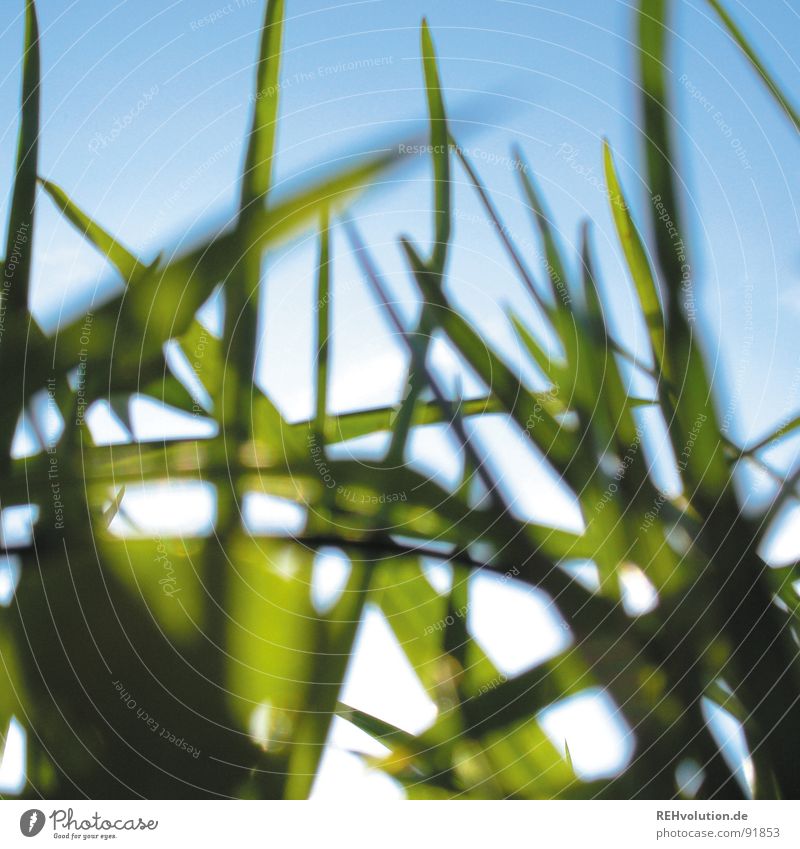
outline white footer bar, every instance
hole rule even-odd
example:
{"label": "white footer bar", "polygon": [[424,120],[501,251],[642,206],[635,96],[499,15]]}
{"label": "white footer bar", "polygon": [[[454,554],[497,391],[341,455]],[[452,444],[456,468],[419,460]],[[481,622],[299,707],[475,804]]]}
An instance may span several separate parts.
{"label": "white footer bar", "polygon": [[493,849],[497,847],[583,847],[587,849],[683,846],[739,846],[796,849],[800,844],[800,802],[642,802],[638,801],[478,802],[401,802],[377,804],[257,801],[73,801],[0,803],[0,847],[87,843],[146,847],[217,846],[233,849],[252,847],[322,847],[329,844],[380,849],[408,849],[415,846]]}

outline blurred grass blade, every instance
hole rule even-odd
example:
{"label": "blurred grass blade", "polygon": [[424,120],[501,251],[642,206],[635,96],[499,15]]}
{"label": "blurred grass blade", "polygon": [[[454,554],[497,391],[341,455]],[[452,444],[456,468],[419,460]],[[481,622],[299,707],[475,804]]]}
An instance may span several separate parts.
{"label": "blurred grass blade", "polygon": [[550,311],[548,306],[544,301],[536,286],[532,275],[509,235],[508,228],[503,224],[497,211],[483,183],[461,147],[453,142],[457,155],[480,199],[498,235],[528,292],[539,307],[544,316],[548,316]]}
{"label": "blurred grass blade", "polygon": [[60,187],[48,180],[40,178],[41,186],[77,231],[82,235],[118,270],[124,281],[129,282],[135,278],[137,274],[143,270],[143,266],[134,255],[77,206]]}
{"label": "blurred grass blade", "polygon": [[750,455],[771,444],[789,435],[793,431],[800,427],[800,415],[797,416],[781,425],[778,429],[763,437],[754,444],[741,452],[745,456]]}
{"label": "blurred grass blade", "polygon": [[266,198],[270,187],[276,146],[280,86],[279,81],[281,58],[281,46],[284,17],[284,0],[268,0],[261,34],[252,120],[243,174],[240,205],[243,210]]}
{"label": "blurred grass blade", "polygon": [[22,84],[21,109],[16,158],[14,182],[12,192],[5,253],[5,282],[9,282],[10,258],[15,260],[12,285],[3,285],[2,295],[7,311],[13,315],[23,313],[27,310],[32,251],[32,238],[37,175],[40,122],[40,48],[37,16],[33,0],[26,0],[24,50],[22,65]]}
{"label": "blurred grass blade", "polygon": [[[401,333],[403,338],[408,344],[409,360],[404,395],[389,421],[393,433],[386,458],[387,465],[394,466],[402,464],[418,397],[428,382],[426,367],[429,334],[422,325],[424,313],[420,320],[420,335],[409,335],[405,331],[390,303],[388,294],[382,282],[378,271],[356,227],[351,221],[347,220],[344,225],[354,254],[365,280],[373,291],[379,304],[386,313],[393,331]],[[415,251],[414,255],[422,265]]]}
{"label": "blurred grass blade", "polygon": [[285,795],[286,799],[307,799],[310,795],[337,708],[341,691],[372,575],[372,563],[352,563],[350,576],[340,599],[327,616],[320,616],[308,623],[314,634],[311,676],[305,703],[306,709],[299,721],[292,747]]}
{"label": "blurred grass blade", "polygon": [[[548,277],[557,312],[563,312],[571,302],[564,262],[559,251],[552,228],[549,215],[529,173],[529,169],[519,148],[515,148],[513,153],[517,166],[516,170],[529,206],[533,213],[535,223],[544,247]],[[552,307],[549,311],[552,317],[553,313]]]}
{"label": "blurred grass blade", "polygon": [[603,149],[605,174],[609,193],[610,206],[618,235],[645,319],[656,364],[663,368],[665,356],[665,325],[656,281],[642,240],[632,219],[631,213],[622,191],[618,178],[609,144],[605,140]]}
{"label": "blurred grass blade", "polygon": [[[133,367],[141,371],[153,370],[152,378],[161,368],[161,353],[164,342],[187,331],[195,314],[219,283],[230,275],[230,257],[239,255],[237,233],[228,231],[207,240],[186,253],[157,268],[153,267],[126,296],[123,317],[147,332],[140,334]],[[361,157],[356,164],[297,189],[271,205],[270,210],[256,205],[251,223],[252,249],[259,251],[277,247],[318,221],[323,209],[343,207],[369,188],[378,178],[400,162],[399,145]],[[79,350],[83,315],[58,328],[59,344],[54,353],[56,369],[65,372],[75,367],[75,352]],[[122,296],[118,295],[93,309],[95,336],[111,339],[118,323]],[[103,351],[93,345],[92,358],[99,364]],[[124,356],[126,352],[117,350],[116,357]],[[50,372],[42,372],[41,383]]]}
{"label": "blurred grass blade", "polygon": [[[326,432],[328,441],[342,441],[375,432],[392,428],[398,420],[398,409],[396,405],[354,411],[326,417]],[[423,400],[418,402],[414,410],[413,425],[432,424],[441,423],[444,419],[441,409],[436,402]],[[494,399],[481,397],[462,402],[462,414],[467,417],[486,412],[498,412],[500,408],[498,402]],[[301,422],[291,426],[298,428],[306,428],[309,422]]]}
{"label": "blurred grass blade", "polygon": [[316,412],[315,427],[317,439],[324,445],[329,377],[329,370],[330,300],[330,226],[328,213],[326,209],[321,216],[315,311],[317,319],[316,334]]}
{"label": "blurred grass blade", "polygon": [[[689,267],[686,256],[688,247],[682,237],[681,212],[676,184],[676,163],[672,143],[673,114],[669,106],[667,77],[669,65],[667,38],[669,34],[668,14],[671,4],[666,0],[641,0],[638,15],[640,98],[644,123],[643,141],[646,156],[648,187],[650,198],[647,208],[655,243],[656,254],[666,289],[665,293],[669,307],[666,312],[670,319],[668,333],[678,332],[685,316],[680,308],[681,286],[685,281],[685,273]],[[668,216],[670,225],[660,217],[663,213]]]}
{"label": "blurred grass blade", "polygon": [[565,737],[564,742],[565,759],[567,763],[572,774],[575,775],[575,773],[572,758],[567,739]]}
{"label": "blurred grass blade", "polygon": [[284,10],[284,0],[268,0],[261,33],[252,119],[247,145],[242,179],[239,220],[235,233],[235,254],[241,258],[231,272],[226,271],[225,289],[226,301],[225,340],[226,360],[223,382],[223,418],[227,420],[227,428],[234,438],[247,439],[249,432],[246,423],[249,392],[244,387],[251,382],[255,366],[258,325],[257,307],[262,265],[262,249],[256,242],[258,212],[264,208],[270,190],[276,145],[280,86],[279,81]]}
{"label": "blurred grass blade", "polygon": [[421,46],[430,120],[430,143],[432,151],[435,204],[434,221],[434,234],[435,242],[429,267],[434,273],[443,274],[451,230],[450,187],[449,135],[435,51],[427,21],[423,19],[421,30]]}
{"label": "blurred grass blade", "polygon": [[119,489],[111,503],[102,514],[102,525],[106,530],[120,511],[122,503],[126,490],[125,485],[122,485]]}
{"label": "blurred grass blade", "polygon": [[520,317],[512,310],[507,314],[519,339],[529,353],[544,376],[553,384],[559,383],[558,375],[562,374],[566,371],[566,367],[559,363],[544,350]]}
{"label": "blurred grass blade", "polygon": [[[0,302],[0,360],[5,382],[4,414],[0,416],[0,475],[5,473],[10,462],[10,449],[19,414],[24,405],[25,377],[32,378],[25,366],[28,360],[26,347],[30,346],[32,352],[39,340],[38,332],[25,341],[23,334],[36,328],[35,323],[23,320],[27,313],[32,262],[33,236],[40,122],[40,51],[37,15],[33,0],[26,0],[20,119],[13,186],[11,192]],[[15,344],[18,335],[23,344]]]}
{"label": "blurred grass blade", "polygon": [[[539,423],[535,431],[537,441],[544,452],[560,471],[564,470],[572,452],[571,440],[567,439],[568,434],[529,392],[518,377],[481,337],[453,306],[442,288],[433,284],[426,274],[416,274],[416,280],[425,298],[432,325],[440,327],[465,359],[497,398],[505,410],[525,433],[530,433],[530,422],[535,420]],[[413,268],[416,256],[404,240],[403,245]]]}
{"label": "blurred grass blade", "polygon": [[800,131],[800,117],[788,97],[769,72],[747,40],[741,30],[719,0],[707,0],[723,23],[731,37],[738,45],[780,106],[792,122],[796,130]]}

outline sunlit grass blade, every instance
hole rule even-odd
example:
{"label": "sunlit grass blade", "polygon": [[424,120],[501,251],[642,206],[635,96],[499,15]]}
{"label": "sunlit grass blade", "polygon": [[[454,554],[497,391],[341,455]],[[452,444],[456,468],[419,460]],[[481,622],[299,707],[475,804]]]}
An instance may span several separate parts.
{"label": "sunlit grass blade", "polygon": [[621,189],[609,144],[605,141],[603,149],[605,174],[609,193],[610,207],[617,232],[648,330],[654,357],[657,364],[663,368],[665,364],[665,324],[656,281],[643,241],[636,228],[628,205]]}
{"label": "sunlit grass blade", "polygon": [[226,259],[230,263],[235,256],[239,260],[225,273],[224,286],[226,299],[225,340],[226,361],[223,382],[223,416],[226,428],[236,440],[248,437],[246,406],[249,394],[244,385],[250,383],[255,366],[258,320],[257,309],[262,267],[262,249],[256,243],[258,213],[264,209],[270,194],[277,135],[280,86],[279,79],[284,11],[284,0],[268,0],[262,26],[256,75],[256,88],[243,170],[238,222],[234,235],[235,251]]}
{"label": "sunlit grass blade", "polygon": [[63,190],[51,181],[41,178],[41,186],[77,231],[89,241],[117,270],[125,282],[130,282],[145,268],[136,256],[112,236],[75,204]]}
{"label": "sunlit grass blade", "polygon": [[423,19],[421,30],[421,46],[430,120],[430,142],[432,153],[435,206],[434,217],[434,237],[435,241],[429,267],[434,273],[443,274],[451,228],[449,135],[434,45],[427,22]]}
{"label": "sunlit grass blade", "polygon": [[[433,165],[434,207],[434,245],[430,261],[425,268],[438,278],[438,284],[442,285],[451,231],[451,200],[449,134],[434,46],[427,21],[423,19],[421,30],[421,49],[429,113],[430,137]],[[395,465],[402,462],[410,430],[414,408],[427,383],[425,364],[430,343],[429,328],[424,325],[424,312],[417,333],[409,336],[411,351],[404,394],[393,423],[394,430],[386,460],[388,464]]]}
{"label": "sunlit grass blade", "polygon": [[312,675],[306,698],[306,710],[299,722],[289,762],[289,773],[285,795],[289,799],[306,799],[310,795],[333,720],[336,714],[344,678],[372,576],[372,564],[354,563],[351,568],[351,574],[340,599],[330,613],[309,623],[315,636]]}
{"label": "sunlit grass blade", "polygon": [[[195,314],[221,281],[230,275],[230,257],[239,256],[236,233],[225,232],[161,266],[150,269],[125,296],[123,320],[128,316],[133,326],[147,331],[138,338],[136,351],[116,350],[115,362],[125,371],[125,354],[135,356],[129,366],[141,372],[143,379],[154,379],[162,370],[162,348],[165,342],[184,333],[194,319]],[[271,208],[255,207],[252,223],[252,249],[256,252],[277,247],[317,222],[324,208],[342,209],[401,161],[397,144],[390,148],[360,158],[356,164],[298,189],[271,204]],[[81,328],[84,320],[82,316],[58,329],[59,344],[53,354],[55,369],[66,373],[76,365],[76,352],[80,350]],[[93,333],[97,340],[112,340],[119,320],[121,296],[115,296],[93,310]],[[91,351],[93,361],[99,365],[106,351],[96,342]],[[52,372],[42,369],[41,382]]]}
{"label": "sunlit grass blade", "polygon": [[324,445],[329,378],[330,309],[330,225],[327,210],[321,215],[319,253],[315,294],[316,328],[316,411],[315,428],[317,437]]}
{"label": "sunlit grass blade", "polygon": [[[393,428],[398,418],[398,409],[396,405],[360,410],[328,416],[326,422],[326,432],[328,441],[343,441],[375,432]],[[442,411],[436,402],[431,400],[419,400],[415,407],[411,425],[437,424],[444,421]],[[468,416],[500,411],[500,406],[496,399],[488,398],[467,399],[461,405],[463,415]],[[292,424],[293,428],[306,429],[311,421]]]}
{"label": "sunlit grass blade", "polygon": [[560,381],[557,375],[565,373],[565,367],[544,351],[529,329],[517,314],[511,311],[509,317],[518,337],[544,376],[554,385]]}
{"label": "sunlit grass blade", "polygon": [[280,84],[281,47],[284,19],[284,0],[268,0],[260,40],[253,113],[245,160],[241,191],[240,208],[244,210],[266,199],[270,188],[276,145]]}

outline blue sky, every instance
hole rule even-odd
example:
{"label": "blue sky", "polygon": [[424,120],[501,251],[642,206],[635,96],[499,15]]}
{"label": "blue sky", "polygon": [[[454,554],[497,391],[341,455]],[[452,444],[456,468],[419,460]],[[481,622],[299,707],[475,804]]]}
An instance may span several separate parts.
{"label": "blue sky", "polygon": [[[533,242],[508,159],[512,142],[520,144],[541,183],[565,245],[573,243],[580,217],[591,216],[621,337],[642,334],[631,318],[629,294],[612,236],[601,183],[600,138],[608,135],[618,155],[628,193],[641,205],[646,195],[636,172],[640,164],[631,4],[564,0],[560,2],[373,2],[288,4],[278,178],[297,178],[342,156],[401,135],[425,116],[418,42],[419,19],[427,12],[435,36],[454,129],[465,141],[512,229],[526,245]],[[204,220],[225,220],[232,212],[253,85],[253,65],[262,10],[260,0],[109,3],[83,0],[69,4],[40,3],[44,78],[42,170],[127,243],[148,253],[172,245]],[[722,392],[740,391],[733,432],[744,435],[761,431],[798,405],[800,389],[785,392],[799,364],[793,354],[793,327],[800,314],[797,195],[793,131],[700,0],[679,2],[672,62],[681,166],[688,182],[695,272],[709,336],[706,349],[716,364],[717,340],[723,335],[715,381]],[[468,191],[459,186],[452,285],[465,309],[496,335],[506,335],[495,304],[514,295],[509,270]],[[40,205],[34,307],[44,316],[53,309],[54,295],[91,290],[113,277],[44,201]],[[373,204],[364,203],[365,229],[379,241],[386,271],[401,270],[393,243],[400,230],[427,239],[429,195],[424,166]],[[789,46],[800,36],[798,3],[735,3],[737,18],[790,92],[798,88],[800,73]],[[269,284],[282,292],[274,323],[287,328],[282,311],[298,315],[285,332],[300,340],[309,288],[307,280],[290,287]],[[19,85],[17,61],[9,61],[0,83],[1,114],[15,116]],[[16,122],[8,120],[0,136],[0,170],[7,181],[12,167]],[[345,290],[335,319],[371,306],[360,285]],[[22,20],[18,15],[0,34],[4,56],[19,57]],[[279,268],[302,267],[307,252],[296,246],[276,262]],[[742,342],[752,327],[753,343]],[[297,359],[310,368],[307,353]]]}
{"label": "blue sky", "polygon": [[[635,76],[633,5],[619,0],[550,0],[538,3],[509,0],[368,0],[350,3],[288,2],[277,174],[279,186],[361,150],[379,147],[420,127],[426,113],[419,53],[419,22],[426,13],[436,41],[453,131],[467,148],[534,269],[542,267],[509,158],[512,144],[520,144],[542,187],[565,249],[573,248],[581,218],[593,219],[602,280],[618,336],[635,349],[643,333],[613,234],[602,185],[601,140],[606,135],[615,149],[627,192],[640,211],[648,201],[642,178]],[[149,256],[233,215],[262,11],[262,0],[111,0],[42,1],[43,115],[41,170],[124,242]],[[708,357],[722,410],[730,408],[732,435],[743,440],[759,436],[800,408],[800,350],[795,339],[800,307],[796,135],[702,0],[680,0],[670,64],[695,278]],[[264,329],[258,377],[292,418],[311,410],[314,239],[299,240],[269,259],[262,301]],[[393,402],[401,392],[403,360],[336,235],[332,404],[339,409]],[[536,321],[475,201],[456,170],[454,243],[448,286],[466,313],[513,359],[517,355],[501,308],[510,303]],[[33,311],[50,325],[63,305],[85,304],[95,291],[114,286],[114,274],[62,221],[42,196],[35,247]],[[424,245],[430,240],[428,166],[421,162],[375,196],[361,201],[354,213],[398,297],[409,296],[396,236],[404,231]],[[800,91],[800,70],[791,47],[800,42],[800,2],[728,1],[733,14],[788,91]],[[23,2],[8,0],[18,13],[0,32],[0,49],[6,58],[0,80],[0,178],[9,186],[15,144]],[[443,455],[441,433],[418,447],[417,460],[431,469]],[[797,450],[796,442],[775,450],[775,461],[788,465]],[[535,516],[537,508],[521,491],[522,512]],[[517,455],[504,447],[500,461],[511,465]],[[557,519],[569,515],[570,505],[561,498]]]}

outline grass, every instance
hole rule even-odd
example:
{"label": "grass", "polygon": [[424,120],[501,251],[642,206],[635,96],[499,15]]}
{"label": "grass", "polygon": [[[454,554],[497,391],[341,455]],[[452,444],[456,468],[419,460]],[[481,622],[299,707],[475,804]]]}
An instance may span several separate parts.
{"label": "grass", "polygon": [[[797,474],[785,480],[760,456],[765,447],[797,428],[798,418],[748,448],[731,443],[720,424],[694,321],[685,307],[684,271],[652,205],[635,221],[607,143],[603,152],[610,211],[650,340],[647,361],[636,360],[606,326],[589,222],[584,226],[578,275],[569,274],[546,203],[528,167],[519,167],[520,191],[547,259],[548,279],[535,280],[476,170],[450,131],[432,34],[423,21],[420,47],[431,121],[433,244],[399,243],[423,307],[417,327],[407,327],[393,305],[375,259],[347,211],[349,202],[401,164],[397,145],[288,196],[272,197],[284,2],[267,3],[256,88],[271,95],[254,99],[236,225],[184,255],[146,264],[39,171],[39,40],[34,2],[27,1],[18,153],[6,245],[0,358],[7,390],[0,421],[2,508],[34,504],[39,510],[33,537],[5,550],[22,571],[10,605],[0,609],[0,729],[16,717],[28,733],[25,796],[306,798],[336,713],[386,745],[391,753],[375,762],[417,798],[671,798],[681,793],[675,772],[697,764],[701,798],[741,798],[745,793],[709,728],[704,711],[713,703],[741,721],[754,765],[757,797],[800,798],[800,685],[797,565],[769,569],[757,551],[784,503],[796,497]],[[457,167],[473,187],[536,310],[559,345],[556,359],[516,314],[510,320],[544,388],[533,392],[459,311],[446,286],[453,214],[452,185]],[[318,229],[315,412],[310,421],[290,424],[253,382],[262,259],[298,233]],[[329,412],[330,232],[343,226],[366,283],[409,355],[408,384],[400,406],[334,416]],[[47,197],[124,278],[125,292],[47,338],[27,312],[35,207]],[[569,625],[573,642],[556,657],[507,680],[465,628],[466,578],[479,569],[543,590]],[[339,701],[358,623],[368,602],[380,605],[439,714],[431,729],[415,736]],[[528,438],[580,503],[586,530],[575,534],[515,518],[472,425],[488,414],[502,416]],[[618,776],[590,782],[576,777],[569,746],[554,748],[536,719],[544,708],[596,686],[610,693],[636,738],[633,760]],[[648,184],[682,234],[680,186],[671,149],[667,58],[671,2],[642,2],[637,14]],[[117,537],[108,526],[126,518],[126,491],[162,481],[211,484],[218,500],[214,534],[203,538]],[[95,445],[82,415],[86,404],[105,397],[128,430],[130,397],[139,392],[216,422],[216,437]],[[466,457],[463,478],[451,492],[402,463],[415,427],[445,421]],[[243,526],[239,506],[250,493],[268,493],[311,507],[298,537],[250,534]],[[486,397],[468,400],[446,393],[427,357],[431,333],[443,333],[489,389]],[[640,446],[642,408],[664,422],[683,489],[676,497],[660,490]],[[333,545],[353,558],[347,586],[330,611],[317,613],[309,593],[315,553]],[[781,485],[765,517],[744,515],[732,486],[733,472],[742,461],[760,463]],[[30,402],[44,387],[64,426],[53,440],[40,432],[37,454],[12,459],[10,448],[21,411],[36,426]],[[370,466],[328,456],[328,445],[385,430],[392,432],[385,462]],[[708,3],[796,127],[797,114],[723,6]],[[200,408],[190,388],[164,365],[164,344],[172,341],[187,355],[204,346],[194,370],[210,400]],[[654,610],[634,616],[623,605],[624,581],[633,573],[659,594]],[[225,300],[225,332],[215,339],[198,323],[197,310],[221,283]],[[455,578],[448,592],[436,593],[422,574],[422,555],[451,562]],[[576,559],[596,564],[599,585],[588,589],[563,567]],[[625,375],[632,367],[654,379],[652,397],[630,396]],[[479,505],[470,497],[477,480],[487,494]]]}

